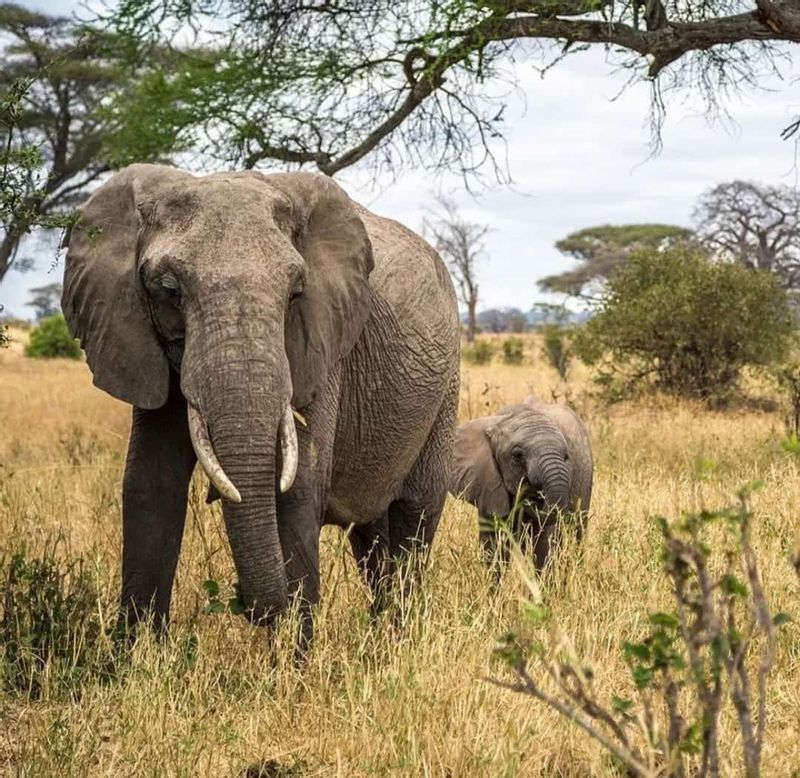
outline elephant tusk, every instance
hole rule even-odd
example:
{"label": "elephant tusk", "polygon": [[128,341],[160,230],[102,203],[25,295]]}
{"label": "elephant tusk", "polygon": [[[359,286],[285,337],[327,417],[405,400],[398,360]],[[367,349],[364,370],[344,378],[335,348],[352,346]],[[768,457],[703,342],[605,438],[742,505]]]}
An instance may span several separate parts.
{"label": "elephant tusk", "polygon": [[307,422],[304,416],[293,407],[290,406],[293,417],[304,427],[307,427]]}
{"label": "elephant tusk", "polygon": [[295,411],[288,404],[282,416],[280,427],[280,441],[283,466],[280,481],[280,490],[283,494],[290,489],[294,482],[296,476],[298,464],[298,444],[294,418]]}
{"label": "elephant tusk", "polygon": [[187,404],[188,412],[188,421],[191,441],[199,463],[214,486],[223,497],[233,503],[241,503],[241,496],[239,492],[227,476],[217,458],[210,440],[206,422],[199,410],[189,403]]}

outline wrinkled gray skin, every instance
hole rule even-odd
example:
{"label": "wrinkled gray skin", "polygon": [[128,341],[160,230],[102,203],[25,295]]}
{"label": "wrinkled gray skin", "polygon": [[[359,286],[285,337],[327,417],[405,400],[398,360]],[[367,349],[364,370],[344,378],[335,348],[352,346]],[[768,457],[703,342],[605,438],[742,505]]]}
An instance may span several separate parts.
{"label": "wrinkled gray skin", "polygon": [[584,423],[566,406],[544,403],[530,396],[521,404],[503,408],[496,415],[467,422],[457,428],[450,485],[451,493],[477,506],[481,522],[480,536],[488,563],[496,558],[498,547],[498,535],[492,528],[494,517],[506,519],[511,511],[520,484],[528,504],[514,528],[522,545],[533,553],[536,569],[542,570],[558,540],[559,513],[573,515],[580,538],[584,530],[591,499],[593,468],[590,440]]}
{"label": "wrinkled gray skin", "polygon": [[[187,402],[205,422],[214,454],[242,500],[223,499],[223,512],[243,600],[254,623],[268,623],[298,592],[305,609],[319,599],[319,537],[322,524],[354,525],[350,538],[356,556],[376,595],[391,558],[432,542],[445,496],[458,396],[459,328],[454,290],[440,258],[422,239],[395,222],[374,215],[353,203],[331,179],[315,174],[223,173],[199,177],[165,166],[134,165],[115,175],[91,196],[70,236],[62,305],[72,333],[81,339],[97,386],[134,406],[123,492],[122,612],[132,622],[151,611],[165,626],[184,525],[188,486],[197,458],[187,425]],[[293,485],[283,494],[278,486],[284,464],[278,430],[290,404],[306,419],[296,424],[299,463]]]}

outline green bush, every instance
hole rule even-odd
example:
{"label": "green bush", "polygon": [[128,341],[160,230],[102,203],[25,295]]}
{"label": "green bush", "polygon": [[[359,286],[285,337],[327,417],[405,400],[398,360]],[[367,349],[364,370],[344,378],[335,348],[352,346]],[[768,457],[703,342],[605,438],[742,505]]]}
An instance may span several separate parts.
{"label": "green bush", "polygon": [[524,343],[522,339],[517,337],[511,337],[504,340],[502,345],[503,361],[507,364],[517,365],[522,364],[524,357]]}
{"label": "green bush", "polygon": [[729,263],[715,262],[696,250],[681,245],[662,252],[649,250],[635,253],[612,273],[598,311],[578,333],[573,344],[578,355],[588,364],[601,364],[601,377],[608,379],[609,372],[622,375],[629,385],[653,386],[672,394],[703,397],[722,396],[734,387],[744,366],[765,366],[784,355],[793,326],[787,296],[772,274]]}
{"label": "green bush", "polygon": [[613,774],[675,777],[720,775],[723,716],[738,722],[745,775],[759,777],[771,692],[766,686],[775,661],[778,630],[792,621],[790,614],[773,611],[761,582],[760,564],[752,539],[753,513],[750,494],[762,485],[757,481],[740,489],[738,506],[683,514],[672,523],[662,517],[655,519],[663,541],[659,555],[662,575],[671,592],[666,611],[652,611],[638,621],[637,633],[622,642],[621,655],[630,672],[630,682],[613,693],[597,694],[596,669],[589,667],[568,638],[551,639],[559,631],[552,610],[545,606],[539,586],[529,585],[530,599],[523,607],[517,629],[501,635],[492,656],[497,665],[511,669],[513,676],[489,678],[497,685],[544,703],[580,727],[609,751],[622,769]]}
{"label": "green bush", "polygon": [[465,362],[478,365],[482,364],[486,364],[490,362],[494,354],[494,346],[487,340],[479,339],[474,341],[471,345],[467,346],[462,349],[462,356]]}
{"label": "green bush", "polygon": [[25,352],[27,356],[35,358],[54,358],[59,357],[64,358],[77,359],[81,358],[81,349],[78,341],[72,338],[63,315],[59,313],[41,320],[39,324],[31,331],[29,343]]}
{"label": "green bush", "polygon": [[38,697],[43,694],[45,685],[52,693],[61,682],[67,691],[88,672],[99,669],[102,655],[101,640],[103,633],[100,622],[99,594],[83,560],[69,560],[56,553],[57,541],[49,544],[41,556],[33,558],[21,551],[2,559],[2,576],[0,582],[0,676],[5,688]]}
{"label": "green bush", "polygon": [[558,373],[562,380],[566,381],[571,361],[573,356],[569,341],[568,329],[557,324],[547,324],[542,329],[544,340],[544,345],[542,351],[543,356]]}
{"label": "green bush", "polygon": [[800,439],[800,352],[796,341],[792,352],[786,360],[776,364],[771,369],[772,377],[776,381],[779,392],[788,400],[789,412],[786,422],[787,432],[796,440]]}

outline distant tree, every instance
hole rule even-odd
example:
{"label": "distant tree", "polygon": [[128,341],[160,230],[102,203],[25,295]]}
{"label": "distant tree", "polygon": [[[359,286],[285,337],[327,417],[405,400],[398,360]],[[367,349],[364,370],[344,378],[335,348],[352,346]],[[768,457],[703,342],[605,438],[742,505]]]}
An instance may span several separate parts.
{"label": "distant tree", "polygon": [[774,274],[750,269],[734,263],[715,262],[700,251],[680,245],[662,252],[642,250],[633,254],[611,274],[596,314],[576,334],[574,343],[577,354],[586,362],[608,365],[605,376],[622,375],[631,386],[644,387],[649,382],[666,392],[705,398],[724,394],[734,386],[744,365],[764,366],[778,359],[785,353],[793,326],[786,293],[781,289]]}
{"label": "distant tree", "polygon": [[477,316],[477,324],[481,331],[496,334],[504,331],[505,325],[504,318],[500,309],[492,308],[480,312]]}
{"label": "distant tree", "polygon": [[508,317],[508,328],[510,332],[519,334],[527,331],[529,325],[527,317],[520,311],[515,311]]}
{"label": "distant tree", "polygon": [[627,225],[607,225],[587,228],[571,234],[555,243],[556,249],[580,263],[577,267],[560,274],[544,277],[537,282],[542,291],[562,293],[580,297],[593,297],[609,276],[632,252],[644,249],[662,250],[680,241],[690,241],[694,235],[691,230],[677,226],[664,224],[631,224]]}
{"label": "distant tree", "polygon": [[488,226],[464,220],[459,214],[455,203],[447,197],[438,196],[439,211],[426,218],[424,224],[424,231],[447,265],[455,283],[457,293],[462,304],[466,307],[467,315],[466,337],[469,344],[474,341],[477,328],[476,311],[478,300],[478,266],[485,255],[483,240],[489,230]]}
{"label": "distant tree", "polygon": [[47,285],[30,289],[29,291],[33,296],[26,304],[27,307],[33,307],[37,321],[60,312],[60,301],[62,290],[62,283],[52,283]]}
{"label": "distant tree", "polygon": [[0,282],[14,262],[22,237],[34,226],[61,227],[68,221],[63,215],[87,192],[87,187],[110,168],[103,150],[105,127],[100,108],[122,81],[122,71],[106,57],[103,37],[64,17],[50,16],[12,4],[2,4],[0,8],[0,166]]}
{"label": "distant tree", "polygon": [[477,321],[478,327],[481,331],[494,333],[513,332],[525,332],[528,328],[528,317],[520,309],[512,307],[486,309],[477,314]]}
{"label": "distant tree", "polygon": [[786,186],[767,186],[739,180],[719,184],[710,189],[701,196],[694,215],[698,235],[706,247],[717,256],[749,267],[775,273],[784,289],[800,290],[800,193],[795,188]]}

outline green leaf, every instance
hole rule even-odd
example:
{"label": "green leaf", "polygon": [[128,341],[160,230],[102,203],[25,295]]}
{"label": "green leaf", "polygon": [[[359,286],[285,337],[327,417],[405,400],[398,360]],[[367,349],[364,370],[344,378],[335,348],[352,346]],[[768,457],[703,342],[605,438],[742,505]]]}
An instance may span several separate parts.
{"label": "green leaf", "polygon": [[722,592],[728,595],[742,597],[746,597],[748,592],[747,588],[736,576],[728,574],[722,577],[719,584]]}
{"label": "green leaf", "polygon": [[196,634],[192,633],[184,637],[181,646],[181,655],[185,666],[189,669],[195,668],[199,653],[199,640]]}
{"label": "green leaf", "polygon": [[550,613],[549,609],[531,602],[526,602],[523,607],[524,618],[531,624],[537,626],[546,623],[550,617]]}
{"label": "green leaf", "polygon": [[761,490],[764,486],[764,481],[761,479],[755,479],[749,483],[745,485],[740,489],[738,494],[740,499],[744,499],[754,492]]}
{"label": "green leaf", "polygon": [[615,712],[619,714],[627,714],[632,709],[634,704],[633,701],[614,695],[612,697],[612,707]]}
{"label": "green leaf", "polygon": [[642,643],[632,643],[626,641],[623,645],[623,654],[625,661],[629,663],[633,660],[646,661],[650,659],[651,653],[649,647]]}
{"label": "green leaf", "polygon": [[785,626],[784,625],[793,621],[792,617],[788,613],[780,612],[773,617],[773,626],[777,627]]}
{"label": "green leaf", "polygon": [[677,629],[680,625],[678,618],[673,614],[662,612],[657,612],[649,615],[648,619],[651,625],[662,627],[669,629]]}
{"label": "green leaf", "polygon": [[632,669],[632,676],[637,689],[641,690],[648,687],[652,681],[653,673],[651,669],[643,666],[638,666]]}
{"label": "green leaf", "polygon": [[217,600],[213,600],[206,605],[202,610],[203,614],[207,615],[224,613],[226,609],[225,605],[221,601]]}
{"label": "green leaf", "polygon": [[209,598],[213,598],[218,596],[220,591],[220,587],[216,581],[209,579],[202,583],[202,587],[209,597]]}
{"label": "green leaf", "polygon": [[781,447],[783,451],[794,455],[800,454],[800,437],[793,433],[781,442]]}

